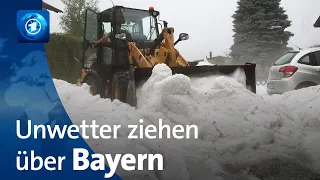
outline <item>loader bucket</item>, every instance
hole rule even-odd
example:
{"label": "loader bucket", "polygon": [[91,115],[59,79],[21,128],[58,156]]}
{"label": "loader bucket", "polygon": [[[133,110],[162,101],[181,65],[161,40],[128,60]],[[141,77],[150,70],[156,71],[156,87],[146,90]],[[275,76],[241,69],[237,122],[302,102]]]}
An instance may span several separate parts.
{"label": "loader bucket", "polygon": [[[249,89],[251,91],[255,93],[256,93],[256,86],[255,69],[256,65],[247,63],[248,64],[242,65],[226,65],[204,66],[200,66],[178,67],[171,67],[172,73],[175,74],[183,74],[189,76],[195,76],[200,74],[217,75],[230,75],[236,71],[239,68],[244,70],[246,78],[246,85]],[[135,82],[139,82],[144,79],[146,79],[150,77],[152,73],[152,69],[150,68],[137,68],[139,69],[135,69],[134,78],[135,76]]]}
{"label": "loader bucket", "polygon": [[[255,94],[256,92],[256,83],[255,70],[256,64],[248,63],[244,65],[225,65],[203,66],[199,66],[177,67],[171,67],[172,74],[183,74],[190,77],[194,76],[203,75],[224,75],[228,76],[235,72],[239,68],[243,70],[245,74],[246,78],[246,87]],[[128,103],[133,106],[136,106],[137,101],[136,96],[136,87],[147,80],[151,76],[152,72],[152,68],[136,68],[132,67],[131,69],[130,67],[129,84],[127,98]]]}

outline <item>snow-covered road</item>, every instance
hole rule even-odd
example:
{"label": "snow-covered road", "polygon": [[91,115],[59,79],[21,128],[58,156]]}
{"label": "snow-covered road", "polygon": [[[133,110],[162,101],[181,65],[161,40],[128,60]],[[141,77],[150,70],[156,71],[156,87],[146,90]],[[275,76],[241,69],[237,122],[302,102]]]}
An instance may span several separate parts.
{"label": "snow-covered road", "polygon": [[127,172],[120,169],[116,172],[123,178],[128,180],[139,179],[180,180],[193,179],[233,179],[255,179],[259,178],[272,179],[285,179],[289,177],[310,177],[314,174],[308,171],[320,172],[320,86],[290,92],[280,95],[266,96],[264,87],[258,87],[258,94],[253,94],[242,85],[243,78],[239,72],[233,77],[212,77],[191,79],[183,75],[172,75],[170,69],[164,65],[157,65],[154,70],[152,75],[146,83],[138,89],[138,109],[133,108],[116,100],[112,102],[108,99],[101,99],[97,96],[93,97],[89,94],[87,86],[79,87],[60,80],[54,80],[57,90],[66,110],[74,123],[80,125],[82,120],[97,120],[97,124],[120,125],[138,124],[140,119],[144,119],[144,124],[157,124],[159,119],[163,119],[164,123],[171,125],[180,124],[185,125],[196,124],[199,128],[199,140],[176,140],[172,139],[152,140],[128,140],[127,136],[129,132],[123,129],[118,132],[119,139],[114,140],[85,140],[98,153],[130,153],[134,154],[143,153],[162,153],[165,159],[165,166],[163,172],[149,171],[143,171]]}

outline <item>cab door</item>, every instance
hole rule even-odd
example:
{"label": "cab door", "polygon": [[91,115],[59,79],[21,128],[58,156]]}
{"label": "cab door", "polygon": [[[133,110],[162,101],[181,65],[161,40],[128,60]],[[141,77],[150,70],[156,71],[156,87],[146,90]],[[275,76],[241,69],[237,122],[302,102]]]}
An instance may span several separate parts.
{"label": "cab door", "polygon": [[98,13],[90,9],[87,9],[85,12],[85,23],[84,28],[83,47],[83,51],[82,60],[83,68],[90,69],[93,64],[97,61],[97,48],[92,48],[91,46],[91,42],[93,41],[97,41],[98,39],[98,32],[99,27],[98,24]]}

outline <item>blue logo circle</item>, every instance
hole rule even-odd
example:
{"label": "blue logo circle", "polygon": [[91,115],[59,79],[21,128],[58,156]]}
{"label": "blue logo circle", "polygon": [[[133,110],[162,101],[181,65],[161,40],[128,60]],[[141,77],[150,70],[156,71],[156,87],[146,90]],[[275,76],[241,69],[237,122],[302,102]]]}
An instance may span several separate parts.
{"label": "blue logo circle", "polygon": [[33,40],[38,40],[42,38],[46,33],[48,26],[48,25],[44,17],[41,15],[37,13],[29,13],[27,14],[21,18],[19,25],[19,29],[22,35],[27,39],[32,41]]}

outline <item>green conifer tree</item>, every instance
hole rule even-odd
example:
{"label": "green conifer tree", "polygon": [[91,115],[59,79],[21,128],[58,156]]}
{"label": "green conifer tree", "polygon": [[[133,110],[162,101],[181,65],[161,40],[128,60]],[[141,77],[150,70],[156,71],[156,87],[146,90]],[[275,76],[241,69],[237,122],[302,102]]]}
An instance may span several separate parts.
{"label": "green conifer tree", "polygon": [[234,43],[231,48],[231,56],[240,63],[247,62],[253,62],[262,65],[269,65],[289,49],[287,46],[289,39],[294,34],[285,29],[291,26],[291,22],[285,12],[286,12],[280,5],[281,0],[239,0],[237,9],[235,13],[232,17],[234,18]]}

